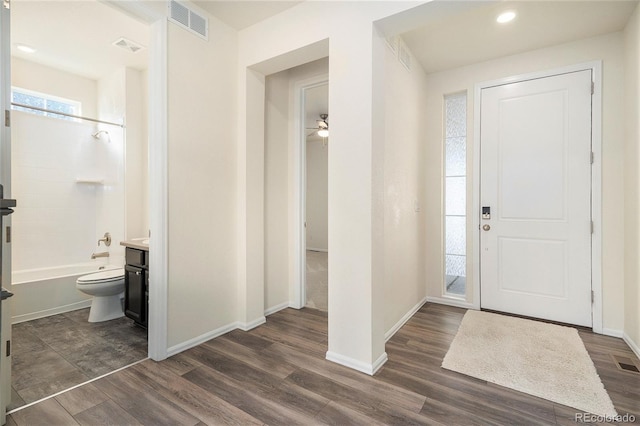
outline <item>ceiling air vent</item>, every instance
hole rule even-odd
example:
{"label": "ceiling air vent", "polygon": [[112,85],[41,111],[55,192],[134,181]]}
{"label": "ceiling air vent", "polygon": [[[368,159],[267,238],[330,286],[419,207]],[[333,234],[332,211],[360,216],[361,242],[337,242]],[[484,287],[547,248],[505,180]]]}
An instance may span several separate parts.
{"label": "ceiling air vent", "polygon": [[206,40],[208,40],[208,20],[205,15],[205,13],[197,11],[192,5],[174,0],[170,0],[169,5],[169,19],[173,22]]}
{"label": "ceiling air vent", "polygon": [[144,49],[145,48],[141,45],[128,39],[124,38],[121,38],[111,43],[115,46],[123,48],[127,50],[132,53],[135,53],[140,50]]}

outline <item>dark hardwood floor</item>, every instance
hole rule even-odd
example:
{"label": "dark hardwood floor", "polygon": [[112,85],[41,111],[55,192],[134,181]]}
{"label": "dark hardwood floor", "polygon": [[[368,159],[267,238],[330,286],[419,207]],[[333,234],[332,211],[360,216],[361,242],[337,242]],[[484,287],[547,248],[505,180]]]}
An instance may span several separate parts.
{"label": "dark hardwood floor", "polygon": [[[249,332],[234,331],[161,362],[147,360],[132,367],[19,411],[8,417],[8,425],[102,425],[215,425],[224,424],[247,425],[303,425],[324,424],[347,425],[405,424],[484,425],[564,425],[573,424],[576,410],[443,369],[439,367],[466,310],[427,303],[387,344],[388,362],[373,378],[325,360],[327,341],[326,312],[310,309],[286,309],[268,317],[267,323]],[[616,366],[612,355],[636,358],[622,340],[581,331],[580,334],[619,413],[631,413],[640,423],[640,374],[620,370]]]}

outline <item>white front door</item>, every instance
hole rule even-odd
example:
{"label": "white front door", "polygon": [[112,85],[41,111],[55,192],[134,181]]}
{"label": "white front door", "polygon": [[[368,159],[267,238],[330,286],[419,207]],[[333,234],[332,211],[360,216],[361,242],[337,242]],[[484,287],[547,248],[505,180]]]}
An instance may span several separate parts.
{"label": "white front door", "polygon": [[591,104],[592,70],[585,70],[486,88],[481,91],[481,127],[480,136],[481,164],[480,275],[482,308],[592,327],[591,276]]}

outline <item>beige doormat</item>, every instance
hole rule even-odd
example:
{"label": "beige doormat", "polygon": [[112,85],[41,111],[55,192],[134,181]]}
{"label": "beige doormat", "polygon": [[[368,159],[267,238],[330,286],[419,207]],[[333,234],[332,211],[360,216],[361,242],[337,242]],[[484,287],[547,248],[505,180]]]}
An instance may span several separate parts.
{"label": "beige doormat", "polygon": [[443,368],[454,371],[600,416],[616,416],[616,411],[597,373],[594,365],[576,329],[529,320],[484,312],[468,310],[442,364]]}

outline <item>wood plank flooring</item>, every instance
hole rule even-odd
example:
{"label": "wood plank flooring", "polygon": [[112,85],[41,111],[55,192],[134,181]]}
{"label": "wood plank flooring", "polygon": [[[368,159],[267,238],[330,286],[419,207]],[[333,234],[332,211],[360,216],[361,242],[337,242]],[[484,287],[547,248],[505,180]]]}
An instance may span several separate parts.
{"label": "wood plank flooring", "polygon": [[[325,360],[327,341],[327,313],[315,309],[284,310],[270,316],[265,324],[249,332],[234,331],[161,362],[147,361],[7,416],[9,425],[93,425],[104,424],[127,425],[311,425],[322,424],[345,425],[513,425],[533,425],[574,424],[576,410],[443,369],[439,366],[466,310],[432,304],[426,304],[387,344],[388,362],[373,378]],[[622,340],[581,331],[580,334],[619,413],[631,413],[640,423],[640,374],[623,371],[616,367],[612,355],[635,357]]]}

